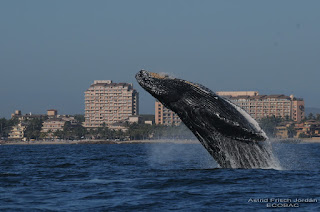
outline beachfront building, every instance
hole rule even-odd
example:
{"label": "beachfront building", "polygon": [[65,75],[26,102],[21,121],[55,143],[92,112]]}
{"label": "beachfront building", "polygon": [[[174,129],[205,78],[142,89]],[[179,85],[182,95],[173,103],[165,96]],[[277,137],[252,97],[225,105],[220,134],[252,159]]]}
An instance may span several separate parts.
{"label": "beachfront building", "polygon": [[110,80],[96,80],[85,92],[85,121],[84,126],[88,128],[94,128],[103,126],[103,122],[107,125],[123,121],[128,120],[129,116],[138,115],[139,111],[138,92],[134,89],[132,84],[126,83],[114,83]]}
{"label": "beachfront building", "polygon": [[71,125],[77,125],[78,123],[78,122],[73,116],[65,115],[57,115],[57,117],[48,118],[47,120],[43,121],[41,131],[41,133],[47,133],[46,137],[52,137],[54,132],[59,131],[57,130],[63,131],[64,126],[66,122],[70,122]]}
{"label": "beachfront building", "polygon": [[59,130],[62,131],[65,123],[66,121],[61,118],[50,118],[52,119],[45,120],[42,125],[43,125],[41,131],[43,133],[53,133]]}
{"label": "beachfront building", "polygon": [[61,115],[58,117],[54,118],[50,118],[44,121],[43,122],[41,132],[55,132],[58,130],[63,130],[63,129],[65,122],[70,122],[72,126],[73,125],[77,125],[78,123],[78,122],[73,116],[65,115]]}
{"label": "beachfront building", "polygon": [[[296,122],[289,121],[285,121],[278,124],[275,129],[275,137],[277,138],[284,139],[296,137],[297,133],[295,127],[295,126],[299,124],[294,123]],[[290,130],[291,128],[291,132],[290,134]],[[295,132],[292,132],[293,131]]]}
{"label": "beachfront building", "polygon": [[143,115],[138,115],[130,116],[128,120],[128,123],[132,124],[133,123],[142,124],[146,124],[153,125],[154,123],[155,116],[150,114],[141,114]]}
{"label": "beachfront building", "polygon": [[15,111],[12,115],[11,113],[11,118],[19,120],[20,122],[22,121],[26,121],[34,119],[41,119],[46,117],[46,115],[40,114],[32,114],[31,112],[23,115],[21,112],[21,110],[15,110]]}
{"label": "beachfront building", "polygon": [[71,125],[75,125],[79,124],[75,117],[71,115],[58,115],[58,111],[54,109],[49,109],[48,111],[47,109],[47,114],[37,114],[35,115],[30,113],[28,114],[22,115],[22,114],[20,110],[16,110],[11,116],[13,119],[17,119],[18,123],[12,128],[9,134],[9,139],[24,140],[26,140],[25,136],[24,138],[26,128],[30,124],[32,120],[37,119],[41,120],[43,121],[41,131],[41,133],[46,133],[46,137],[52,137],[54,132],[59,131],[57,130],[63,131],[64,126],[67,121],[71,123]]}
{"label": "beachfront building", "polygon": [[283,122],[279,124],[276,128],[276,132],[275,136],[279,138],[285,139],[288,138],[306,138],[314,140],[320,140],[320,121],[316,120],[307,120],[305,121],[300,123],[290,122]]}
{"label": "beachfront building", "polygon": [[[297,131],[296,137],[310,137],[308,138],[315,137],[320,138],[320,121],[316,120],[308,120],[304,122],[299,124],[296,124],[295,127],[296,133]],[[301,136],[302,133],[305,136]]]}
{"label": "beachfront building", "polygon": [[38,119],[45,119],[46,117],[46,115],[40,114],[32,114],[31,112],[23,115],[21,112],[21,110],[15,110],[15,111],[11,116],[12,119],[16,119],[17,120],[17,124],[11,128],[8,138],[12,140],[26,140],[25,136],[25,132],[28,125],[31,120]]}
{"label": "beachfront building", "polygon": [[157,101],[155,103],[155,123],[158,124],[170,126],[172,125],[176,125],[176,126],[180,125],[182,121],[181,120],[176,113],[165,107],[161,102]]}
{"label": "beachfront building", "polygon": [[26,129],[26,124],[25,124],[22,122],[21,122],[16,125],[12,127],[11,132],[9,134],[9,139],[22,140],[24,137],[24,133]]}
{"label": "beachfront building", "polygon": [[259,95],[259,92],[255,91],[222,91],[220,92],[216,92],[218,95],[223,96],[229,99],[236,104],[248,112],[253,118],[258,120],[264,117],[268,117],[272,116],[281,117],[286,119],[290,119],[296,122],[300,122],[305,118],[304,105],[304,100],[300,98],[297,98],[292,95],[288,96],[282,94],[276,95]]}

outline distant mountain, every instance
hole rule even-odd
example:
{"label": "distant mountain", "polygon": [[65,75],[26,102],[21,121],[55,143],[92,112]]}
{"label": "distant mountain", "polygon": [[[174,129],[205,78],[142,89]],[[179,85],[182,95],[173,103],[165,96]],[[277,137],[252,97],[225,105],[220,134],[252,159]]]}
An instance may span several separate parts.
{"label": "distant mountain", "polygon": [[306,107],[305,110],[305,115],[308,116],[308,114],[313,113],[315,115],[316,114],[320,114],[320,108]]}

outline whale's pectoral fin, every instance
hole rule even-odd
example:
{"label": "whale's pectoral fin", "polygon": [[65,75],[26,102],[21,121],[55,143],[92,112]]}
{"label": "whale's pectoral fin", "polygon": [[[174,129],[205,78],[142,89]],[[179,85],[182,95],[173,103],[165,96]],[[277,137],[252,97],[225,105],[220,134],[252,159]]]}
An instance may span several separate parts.
{"label": "whale's pectoral fin", "polygon": [[261,132],[256,132],[251,129],[244,128],[241,124],[235,121],[220,116],[219,114],[215,113],[210,113],[206,110],[201,110],[202,118],[207,120],[205,121],[209,123],[213,123],[212,126],[214,126],[217,131],[226,137],[241,141],[264,141],[266,138],[259,133]]}

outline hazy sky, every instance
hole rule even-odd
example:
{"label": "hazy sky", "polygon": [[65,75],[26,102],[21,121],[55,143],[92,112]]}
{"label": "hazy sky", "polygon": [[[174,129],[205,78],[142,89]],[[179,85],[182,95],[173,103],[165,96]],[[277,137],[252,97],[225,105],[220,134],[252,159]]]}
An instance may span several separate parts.
{"label": "hazy sky", "polygon": [[158,72],[167,72],[177,77],[200,83],[215,91],[224,90],[256,90],[263,94],[292,94],[305,99],[306,107],[320,107],[319,83],[320,79],[320,1],[271,0],[267,1],[237,1],[165,0],[157,1],[89,0],[85,1],[75,0],[48,1],[40,0],[0,0],[0,94],[1,98],[0,117],[7,117],[16,109],[21,109],[23,113],[45,113],[47,109],[58,109],[60,114],[84,113],[84,92],[94,80],[110,79],[116,82],[131,82],[140,93],[140,113],[154,113],[154,99],[139,87],[134,78],[135,73],[142,69]]}

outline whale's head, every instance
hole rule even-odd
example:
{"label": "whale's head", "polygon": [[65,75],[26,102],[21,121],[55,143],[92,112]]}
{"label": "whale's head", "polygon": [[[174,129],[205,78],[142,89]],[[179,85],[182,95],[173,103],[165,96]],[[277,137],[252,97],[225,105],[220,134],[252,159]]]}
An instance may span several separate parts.
{"label": "whale's head", "polygon": [[205,97],[210,94],[211,95],[215,95],[212,91],[205,87],[199,84],[193,83],[185,80],[172,77],[164,74],[160,74],[142,70],[137,73],[135,77],[142,88],[143,88],[167,107],[173,110],[177,113],[179,112],[182,106],[193,108],[199,102],[199,98]]}
{"label": "whale's head", "polygon": [[165,74],[161,74],[150,72],[143,70],[142,70],[136,74],[136,78],[141,87],[143,88],[153,96],[157,99],[161,101],[162,100],[165,102],[170,103],[178,101],[181,97],[182,92],[183,93],[187,91],[184,85],[183,80],[172,77]]}

